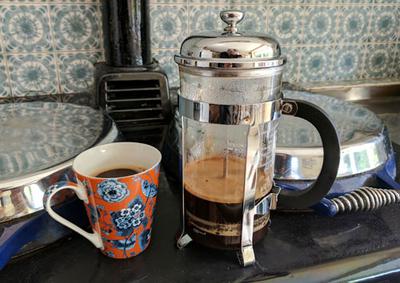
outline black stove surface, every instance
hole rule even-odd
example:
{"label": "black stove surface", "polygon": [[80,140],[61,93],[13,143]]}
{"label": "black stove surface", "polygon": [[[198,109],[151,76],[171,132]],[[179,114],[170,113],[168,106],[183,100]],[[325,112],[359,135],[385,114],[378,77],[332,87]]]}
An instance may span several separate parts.
{"label": "black stove surface", "polygon": [[[183,250],[178,250],[175,246],[175,239],[179,227],[180,215],[179,209],[180,203],[179,196],[174,194],[164,174],[161,174],[157,213],[154,226],[151,245],[147,251],[137,257],[127,260],[116,260],[105,257],[90,243],[80,236],[75,234],[71,237],[36,253],[9,263],[0,274],[0,282],[131,282],[135,281],[146,282],[202,282],[249,281],[267,279],[300,282],[342,281],[353,274],[363,277],[365,282],[380,281],[391,282],[397,278],[396,267],[400,267],[399,258],[400,252],[395,248],[400,247],[400,205],[392,205],[373,212],[354,213],[350,215],[341,215],[331,218],[317,215],[313,213],[292,213],[272,212],[272,223],[269,233],[255,248],[257,265],[242,269],[238,264],[235,253],[218,251],[202,247],[192,243]],[[360,255],[352,261],[346,262],[341,261]],[[368,277],[372,274],[381,274],[381,277]],[[382,254],[376,255],[376,251],[386,251]],[[385,275],[383,271],[389,268],[390,272]],[[400,147],[394,146],[398,153]],[[387,267],[388,263],[394,266]]]}

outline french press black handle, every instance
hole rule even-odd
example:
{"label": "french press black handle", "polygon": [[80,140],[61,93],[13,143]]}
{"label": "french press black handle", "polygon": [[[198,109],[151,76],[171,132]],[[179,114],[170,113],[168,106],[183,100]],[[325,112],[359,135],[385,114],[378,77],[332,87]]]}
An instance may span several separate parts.
{"label": "french press black handle", "polygon": [[315,105],[306,101],[291,99],[283,99],[282,106],[282,114],[295,116],[306,120],[315,126],[321,137],[323,149],[323,162],[321,171],[315,182],[305,189],[296,191],[290,190],[281,190],[279,197],[279,206],[286,208],[307,208],[317,203],[327,194],[335,180],[337,175],[340,159],[340,148],[339,139],[335,127],[327,115],[322,109]]}

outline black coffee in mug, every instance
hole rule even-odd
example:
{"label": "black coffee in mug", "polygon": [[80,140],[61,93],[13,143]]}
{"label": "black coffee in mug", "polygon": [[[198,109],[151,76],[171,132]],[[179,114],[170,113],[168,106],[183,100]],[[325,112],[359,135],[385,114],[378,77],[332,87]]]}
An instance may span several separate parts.
{"label": "black coffee in mug", "polygon": [[[219,249],[239,249],[241,240],[241,226],[242,218],[245,163],[245,159],[237,156],[229,156],[227,174],[223,174],[225,157],[218,156],[190,162],[185,167],[185,182],[184,186],[185,192],[185,226],[189,235],[196,241],[203,245]],[[256,195],[256,202],[266,195],[270,190],[272,186],[272,174],[267,174],[262,167],[258,172]],[[263,238],[267,230],[267,226],[269,219],[269,215],[256,215],[254,222],[254,231],[253,238],[255,242]]]}
{"label": "black coffee in mug", "polygon": [[101,172],[102,173],[94,174],[99,178],[118,178],[133,175],[140,173],[144,171],[144,169],[140,168],[115,168],[117,169],[113,169]]}

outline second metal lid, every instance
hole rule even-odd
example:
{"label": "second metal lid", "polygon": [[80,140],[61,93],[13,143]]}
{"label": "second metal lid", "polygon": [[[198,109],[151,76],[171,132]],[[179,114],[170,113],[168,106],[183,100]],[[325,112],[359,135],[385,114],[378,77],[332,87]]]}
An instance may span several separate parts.
{"label": "second metal lid", "polygon": [[229,11],[222,11],[220,14],[221,19],[227,24],[223,33],[210,33],[192,36],[186,39],[182,44],[180,55],[175,55],[175,60],[179,65],[197,67],[223,69],[243,69],[266,68],[280,66],[285,63],[285,59],[281,54],[281,49],[279,43],[274,39],[264,34],[249,34],[238,32],[237,24],[244,18],[244,12],[231,10]]}

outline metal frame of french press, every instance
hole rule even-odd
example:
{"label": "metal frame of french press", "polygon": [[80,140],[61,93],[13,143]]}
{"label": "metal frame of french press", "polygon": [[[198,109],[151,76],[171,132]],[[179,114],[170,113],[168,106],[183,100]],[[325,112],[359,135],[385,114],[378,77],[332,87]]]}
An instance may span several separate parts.
{"label": "metal frame of french press", "polygon": [[[255,263],[255,255],[253,247],[253,241],[254,219],[255,215],[265,215],[269,214],[270,210],[276,208],[277,199],[280,189],[275,187],[262,199],[257,204],[255,201],[257,178],[257,170],[260,158],[260,149],[259,131],[260,125],[270,122],[279,118],[281,106],[281,100],[275,100],[262,103],[246,105],[231,105],[211,104],[203,102],[196,102],[179,96],[179,111],[182,121],[181,143],[182,157],[182,232],[177,242],[178,248],[183,248],[192,240],[185,230],[185,223],[184,170],[186,161],[184,154],[185,136],[186,122],[185,118],[204,123],[230,125],[247,125],[246,162],[244,191],[243,202],[243,214],[241,226],[241,247],[238,253],[239,260],[242,266],[248,266]],[[254,127],[258,130],[252,135],[250,129]]]}

